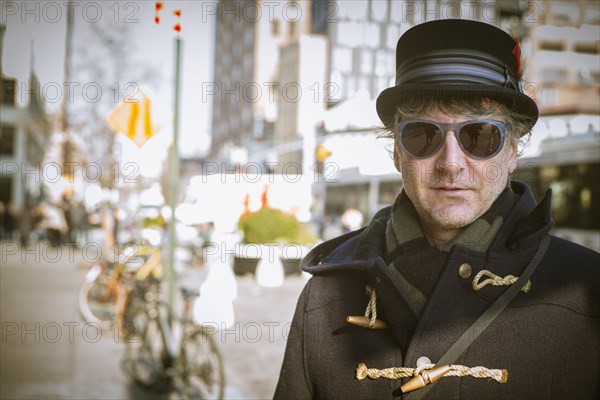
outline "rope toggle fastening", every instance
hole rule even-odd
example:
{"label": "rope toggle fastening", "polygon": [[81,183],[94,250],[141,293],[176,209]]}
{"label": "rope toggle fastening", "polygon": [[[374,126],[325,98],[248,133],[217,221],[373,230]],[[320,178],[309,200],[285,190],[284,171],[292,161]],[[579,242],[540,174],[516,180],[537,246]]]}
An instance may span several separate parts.
{"label": "rope toggle fastening", "polygon": [[[512,275],[508,275],[502,278],[487,270],[482,270],[477,273],[472,282],[472,286],[475,291],[477,291],[489,284],[496,286],[509,286],[515,283],[519,278]],[[531,288],[531,282],[532,281],[528,280],[521,290],[525,293],[529,292]],[[484,275],[489,278],[479,282]]]}
{"label": "rope toggle fastening", "polygon": [[384,321],[377,319],[376,301],[377,297],[376,295],[376,291],[367,285],[366,288],[367,295],[369,295],[370,299],[365,312],[364,316],[347,316],[346,322],[360,327],[372,329],[383,329],[387,328],[387,324]]}
{"label": "rope toggle fastening", "polygon": [[362,362],[356,367],[356,380],[362,380],[368,377],[372,379],[385,378],[390,379],[413,378],[399,388],[404,393],[419,389],[444,377],[455,377],[470,376],[474,378],[490,378],[502,384],[507,382],[508,372],[506,369],[489,369],[482,366],[472,367],[468,367],[461,365],[444,365],[436,368],[434,364],[425,364],[416,368],[402,367],[395,367],[383,369],[369,368]]}
{"label": "rope toggle fastening", "polygon": [[400,389],[403,393],[407,393],[411,391],[419,389],[429,384],[438,380],[450,371],[450,366],[444,365],[439,367],[428,370],[423,370],[423,371],[401,386]]}

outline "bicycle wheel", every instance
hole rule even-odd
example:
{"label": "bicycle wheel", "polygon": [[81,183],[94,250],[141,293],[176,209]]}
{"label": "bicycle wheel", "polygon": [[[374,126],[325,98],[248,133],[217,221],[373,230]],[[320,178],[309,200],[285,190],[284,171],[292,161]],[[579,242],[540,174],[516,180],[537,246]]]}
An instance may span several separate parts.
{"label": "bicycle wheel", "polygon": [[223,399],[225,382],[225,378],[224,369],[221,356],[212,336],[207,335],[200,329],[196,329],[189,335],[184,336],[181,346],[180,361],[180,376],[183,386],[183,391],[188,398],[197,399]]}
{"label": "bicycle wheel", "polygon": [[126,346],[124,365],[127,372],[134,380],[143,386],[157,390],[160,390],[167,387],[170,380],[167,370],[168,366],[167,355],[163,343],[159,324],[157,320],[149,316],[146,309],[139,307],[129,316],[127,325],[124,328],[124,334],[123,338]]}
{"label": "bicycle wheel", "polygon": [[84,281],[80,287],[78,297],[79,311],[86,322],[99,324],[102,329],[110,329],[116,317],[116,309],[117,293],[109,283],[109,278],[105,275],[99,275],[95,281]]}

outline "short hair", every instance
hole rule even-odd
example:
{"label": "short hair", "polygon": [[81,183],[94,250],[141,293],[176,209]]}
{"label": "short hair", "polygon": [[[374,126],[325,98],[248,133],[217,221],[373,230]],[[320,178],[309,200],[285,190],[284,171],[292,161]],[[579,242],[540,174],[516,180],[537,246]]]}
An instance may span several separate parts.
{"label": "short hair", "polygon": [[385,121],[380,137],[397,140],[397,125],[402,119],[411,118],[437,110],[449,115],[460,115],[475,119],[484,119],[493,116],[502,116],[506,123],[507,141],[517,143],[521,152],[523,147],[529,140],[534,123],[532,119],[515,112],[505,105],[499,102],[483,96],[466,95],[458,92],[447,92],[439,96],[415,96],[405,98],[398,106],[394,117]]}

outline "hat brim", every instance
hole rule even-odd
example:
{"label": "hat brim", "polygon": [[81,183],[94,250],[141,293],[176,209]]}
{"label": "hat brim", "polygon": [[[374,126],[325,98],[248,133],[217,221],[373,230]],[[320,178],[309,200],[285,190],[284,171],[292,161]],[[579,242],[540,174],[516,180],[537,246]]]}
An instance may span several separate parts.
{"label": "hat brim", "polygon": [[507,107],[511,110],[531,120],[531,126],[533,126],[537,120],[539,113],[538,108],[534,100],[522,93],[515,92],[514,89],[476,84],[423,84],[409,83],[387,88],[381,92],[376,101],[376,107],[380,120],[387,126],[394,117],[396,113],[398,105],[406,100],[419,96],[426,98],[431,96],[438,97],[448,93],[454,93],[469,96],[485,97],[499,102]]}

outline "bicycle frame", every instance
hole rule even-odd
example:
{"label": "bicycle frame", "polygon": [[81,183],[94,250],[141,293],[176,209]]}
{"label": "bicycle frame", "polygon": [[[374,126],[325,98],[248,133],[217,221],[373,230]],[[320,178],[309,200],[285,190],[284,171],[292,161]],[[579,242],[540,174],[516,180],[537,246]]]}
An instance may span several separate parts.
{"label": "bicycle frame", "polygon": [[[158,323],[160,333],[163,347],[167,351],[168,361],[168,366],[173,366],[173,362],[177,360],[178,356],[178,348],[180,347],[181,341],[184,335],[184,330],[188,324],[192,321],[190,317],[190,301],[191,297],[190,292],[184,292],[183,297],[183,305],[184,311],[181,317],[177,323],[180,324],[181,334],[179,338],[176,337],[172,324],[176,318],[172,317],[170,322],[168,315],[173,314],[169,308],[168,304],[164,303],[159,299],[160,295],[158,291],[158,287],[145,293],[145,298],[148,306],[147,313],[151,319],[155,319]],[[161,308],[167,310],[167,312],[161,312]]]}
{"label": "bicycle frame", "polygon": [[[199,392],[202,399],[207,392],[209,398],[216,396],[222,398],[224,387],[224,372],[220,355],[211,338],[206,336],[202,328],[196,325],[191,317],[191,301],[199,294],[182,288],[183,304],[183,314],[175,316],[168,305],[162,299],[158,281],[152,281],[151,286],[139,287],[140,292],[135,294],[144,302],[130,310],[132,316],[131,321],[135,323],[133,334],[125,338],[125,342],[131,344],[126,355],[125,364],[129,373],[141,384],[151,388],[159,388],[165,385],[193,393],[190,398],[197,398]],[[205,354],[206,358],[197,358],[198,354]],[[204,344],[196,347],[200,343]]]}

